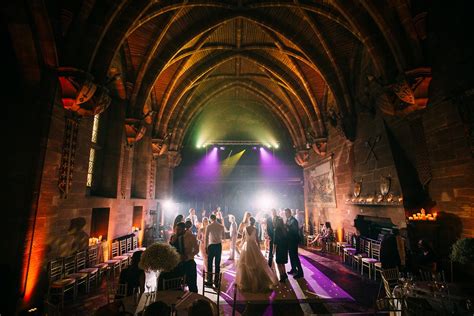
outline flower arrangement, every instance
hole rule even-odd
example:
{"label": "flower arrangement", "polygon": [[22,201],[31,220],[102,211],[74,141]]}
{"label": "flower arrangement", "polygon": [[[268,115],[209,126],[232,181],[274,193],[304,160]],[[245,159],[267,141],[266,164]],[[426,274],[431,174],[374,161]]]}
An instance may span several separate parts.
{"label": "flower arrangement", "polygon": [[452,261],[457,262],[464,264],[474,263],[474,238],[461,238],[456,241],[453,245],[450,257]]}
{"label": "flower arrangement", "polygon": [[147,248],[142,255],[140,260],[139,267],[145,270],[160,271],[167,272],[173,270],[177,266],[180,261],[180,256],[176,249],[170,245],[165,243],[155,243]]}

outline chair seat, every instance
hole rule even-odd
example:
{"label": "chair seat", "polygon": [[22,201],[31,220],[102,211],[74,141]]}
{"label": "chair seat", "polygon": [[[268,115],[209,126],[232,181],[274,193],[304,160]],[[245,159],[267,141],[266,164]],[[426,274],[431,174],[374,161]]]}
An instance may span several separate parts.
{"label": "chair seat", "polygon": [[71,278],[76,280],[80,280],[84,279],[88,277],[88,274],[86,273],[74,273],[67,275],[67,278]]}
{"label": "chair seat", "polygon": [[354,255],[356,252],[357,251],[356,248],[344,248],[344,252],[348,253],[352,255]]}
{"label": "chair seat", "polygon": [[112,260],[116,260],[120,261],[127,260],[130,258],[127,256],[115,256],[117,257],[113,257]]}
{"label": "chair seat", "polygon": [[55,281],[52,282],[51,285],[52,288],[62,288],[62,287],[74,284],[76,281],[75,279],[71,278],[65,278]]}
{"label": "chair seat", "polygon": [[373,258],[362,258],[362,262],[374,264],[377,262],[378,262],[378,260]]}
{"label": "chair seat", "polygon": [[341,247],[348,247],[351,245],[349,243],[345,242],[337,242],[337,245]]}
{"label": "chair seat", "polygon": [[96,267],[94,268],[87,268],[79,270],[78,272],[81,273],[93,274],[98,272],[99,269]]}
{"label": "chair seat", "polygon": [[132,257],[134,253],[135,252],[126,252],[128,253],[124,253],[123,256],[125,256]]}
{"label": "chair seat", "polygon": [[354,257],[361,259],[362,258],[366,258],[367,256],[367,254],[365,253],[362,253],[354,255]]}
{"label": "chair seat", "polygon": [[145,251],[146,249],[146,247],[138,247],[140,248],[136,248],[135,251]]}
{"label": "chair seat", "polygon": [[95,265],[94,267],[102,270],[107,268],[108,266],[108,264],[104,262],[105,263],[100,263]]}
{"label": "chair seat", "polygon": [[120,260],[116,260],[112,259],[113,260],[108,260],[103,263],[107,264],[108,266],[112,265],[115,265],[120,263]]}
{"label": "chair seat", "polygon": [[383,267],[382,266],[381,262],[376,262],[374,263],[375,267],[379,268]]}

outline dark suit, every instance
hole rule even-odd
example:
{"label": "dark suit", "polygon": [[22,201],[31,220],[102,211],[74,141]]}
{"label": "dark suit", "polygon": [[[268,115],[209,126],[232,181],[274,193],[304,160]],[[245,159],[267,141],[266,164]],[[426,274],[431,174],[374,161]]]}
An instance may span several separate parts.
{"label": "dark suit", "polygon": [[298,246],[300,238],[299,233],[299,229],[298,222],[295,217],[291,216],[292,217],[288,218],[286,223],[287,229],[288,248],[291,266],[291,270],[296,271],[296,273],[302,276],[303,272],[299,258],[298,253]]}
{"label": "dark suit", "polygon": [[267,227],[267,233],[269,237],[270,242],[269,243],[269,252],[268,263],[271,268],[272,266],[273,259],[274,239],[274,234],[273,217],[269,217],[266,221]]}

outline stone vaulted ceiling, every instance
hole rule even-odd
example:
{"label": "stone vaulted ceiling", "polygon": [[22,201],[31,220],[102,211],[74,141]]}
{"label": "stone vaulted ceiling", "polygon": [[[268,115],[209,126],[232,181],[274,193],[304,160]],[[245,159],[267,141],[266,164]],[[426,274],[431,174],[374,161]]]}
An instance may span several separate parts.
{"label": "stone vaulted ceiling", "polygon": [[154,139],[164,139],[169,135],[171,149],[179,150],[187,130],[205,106],[214,103],[231,91],[236,98],[242,97],[266,107],[287,131],[295,148],[302,149],[308,142],[308,137],[322,138],[326,136],[326,114],[329,101],[349,139],[355,124],[355,94],[353,82],[357,76],[355,64],[362,49],[369,57],[373,74],[380,82],[391,83],[407,70],[423,65],[415,24],[408,16],[414,15],[409,2],[401,0],[377,1],[247,1],[243,0],[209,1],[171,1],[117,0],[108,2],[72,1],[60,9],[61,31],[65,44],[58,63],[83,69],[91,73],[99,80],[105,81],[113,69],[119,69],[126,89],[127,116],[138,118],[153,109],[150,124]]}

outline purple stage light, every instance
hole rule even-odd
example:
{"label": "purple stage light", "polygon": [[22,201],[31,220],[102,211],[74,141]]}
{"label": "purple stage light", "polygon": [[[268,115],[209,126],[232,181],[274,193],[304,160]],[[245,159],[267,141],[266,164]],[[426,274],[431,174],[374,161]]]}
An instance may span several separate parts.
{"label": "purple stage light", "polygon": [[257,147],[255,146],[254,145],[253,150],[257,150]]}

